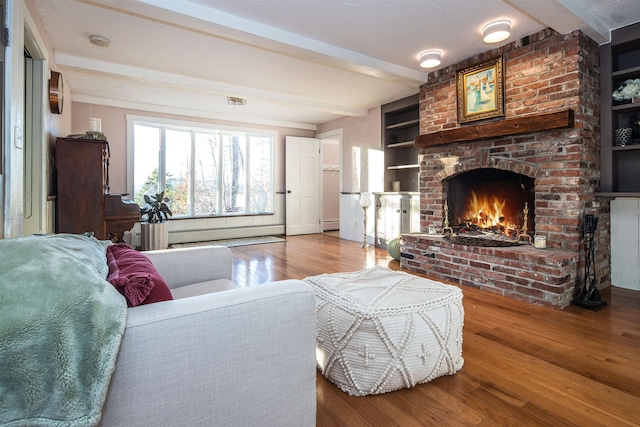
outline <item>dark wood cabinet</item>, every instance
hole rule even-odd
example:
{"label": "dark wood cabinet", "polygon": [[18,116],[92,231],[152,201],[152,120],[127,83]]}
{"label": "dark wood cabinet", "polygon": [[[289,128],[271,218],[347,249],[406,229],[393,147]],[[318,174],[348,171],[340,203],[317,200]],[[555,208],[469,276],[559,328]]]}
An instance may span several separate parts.
{"label": "dark wood cabinet", "polygon": [[419,149],[414,147],[415,139],[419,134],[419,94],[412,96],[381,106],[381,112],[383,147],[385,160],[384,191],[395,191],[392,184],[394,180],[400,182],[400,191],[419,191]]}
{"label": "dark wood cabinet", "polygon": [[74,233],[93,232],[95,237],[102,240],[108,239],[116,241],[122,240],[124,232],[130,230],[140,217],[140,209],[138,205],[130,201],[123,200],[121,194],[109,194],[109,143],[105,140],[80,138],[57,138],[56,145],[57,199],[56,210],[56,233]]}
{"label": "dark wood cabinet", "polygon": [[[618,102],[613,99],[612,93],[628,79],[640,79],[640,22],[623,28],[612,31],[611,36],[611,43],[602,45],[600,49],[601,69],[601,168],[600,195],[613,197],[618,196],[640,197],[640,111],[640,100]],[[622,143],[620,139],[616,140],[616,131],[623,128],[632,129],[630,140]]]}

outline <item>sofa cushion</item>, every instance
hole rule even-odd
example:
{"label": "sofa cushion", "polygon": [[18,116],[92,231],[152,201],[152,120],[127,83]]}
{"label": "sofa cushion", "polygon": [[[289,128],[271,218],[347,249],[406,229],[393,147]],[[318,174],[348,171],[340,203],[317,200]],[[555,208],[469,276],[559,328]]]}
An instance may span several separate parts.
{"label": "sofa cushion", "polygon": [[163,301],[172,300],[173,296],[166,283],[157,271],[149,258],[125,244],[115,244],[107,247],[106,251],[109,270],[108,280],[126,299],[129,307]]}
{"label": "sofa cushion", "polygon": [[235,283],[228,279],[217,279],[176,287],[171,290],[174,299],[178,299],[202,295],[204,294],[228,290],[236,289],[238,288]]}

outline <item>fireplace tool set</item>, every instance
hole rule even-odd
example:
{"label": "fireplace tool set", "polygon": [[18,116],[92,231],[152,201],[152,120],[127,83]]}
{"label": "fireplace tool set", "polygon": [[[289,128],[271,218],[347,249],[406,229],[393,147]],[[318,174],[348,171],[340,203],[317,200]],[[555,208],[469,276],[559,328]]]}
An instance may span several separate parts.
{"label": "fireplace tool set", "polygon": [[[595,256],[594,235],[597,228],[598,219],[591,214],[585,214],[582,225],[578,227],[583,245],[585,255],[584,274],[584,286],[580,289],[576,289],[577,297],[573,300],[573,304],[593,310],[597,310],[602,307],[607,305],[606,301],[603,301],[597,288],[597,281],[595,271]],[[580,286],[577,283],[576,287]]]}

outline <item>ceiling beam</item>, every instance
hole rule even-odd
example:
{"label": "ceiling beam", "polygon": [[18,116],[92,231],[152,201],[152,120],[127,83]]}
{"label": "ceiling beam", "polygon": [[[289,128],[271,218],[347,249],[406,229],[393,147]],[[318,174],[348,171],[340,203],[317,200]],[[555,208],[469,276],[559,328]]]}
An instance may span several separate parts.
{"label": "ceiling beam", "polygon": [[368,109],[360,106],[344,105],[311,98],[291,95],[230,84],[148,69],[65,54],[56,53],[54,56],[56,64],[60,67],[66,67],[91,73],[97,75],[110,75],[122,79],[133,81],[144,81],[160,86],[175,87],[200,93],[207,91],[214,95],[225,99],[229,95],[259,100],[274,104],[283,104],[295,108],[317,111],[353,117],[362,117],[368,115]]}
{"label": "ceiling beam", "polygon": [[555,30],[561,34],[566,34],[579,29],[599,44],[605,44],[610,42],[610,32],[606,25],[586,7],[583,0],[502,0],[506,3],[511,5],[523,13],[542,24]]}
{"label": "ceiling beam", "polygon": [[[427,81],[428,73],[408,68],[379,59],[303,36],[274,27],[240,17],[209,7],[193,2],[177,2],[173,0],[138,0],[138,2],[179,15],[199,20],[207,23],[206,30],[213,35],[223,36],[233,36],[234,41],[240,40],[253,46],[270,49],[285,55],[293,56],[313,62],[384,80],[393,80],[411,86],[418,86]],[[163,19],[170,19],[166,15]]]}

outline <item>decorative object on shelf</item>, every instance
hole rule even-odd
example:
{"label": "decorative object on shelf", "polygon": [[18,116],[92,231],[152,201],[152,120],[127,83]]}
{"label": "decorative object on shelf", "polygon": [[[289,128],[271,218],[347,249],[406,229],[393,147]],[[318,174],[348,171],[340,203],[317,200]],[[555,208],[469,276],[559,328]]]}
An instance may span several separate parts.
{"label": "decorative object on shelf", "polygon": [[400,260],[401,256],[401,252],[400,248],[401,244],[401,240],[400,237],[398,237],[388,242],[387,247],[388,252],[391,257],[398,261]]}
{"label": "decorative object on shelf", "polygon": [[629,79],[624,82],[619,88],[614,91],[612,95],[615,101],[622,101],[631,100],[634,102],[640,102],[640,78],[636,79]]}
{"label": "decorative object on shelf", "polygon": [[51,113],[56,114],[61,114],[63,110],[63,97],[64,93],[63,82],[63,78],[61,73],[55,71],[51,71],[51,76],[49,80],[49,102]]}
{"label": "decorative object on shelf", "polygon": [[87,131],[86,134],[82,135],[82,138],[89,139],[103,140],[107,141],[107,138],[105,134],[101,132],[97,132]]}
{"label": "decorative object on shelf", "polygon": [[101,118],[91,117],[89,119],[89,131],[96,132],[102,132],[101,123]]}
{"label": "decorative object on shelf", "polygon": [[614,144],[617,146],[625,146],[629,142],[633,132],[633,128],[629,127],[625,127],[627,128],[623,128],[615,129],[615,139]]}
{"label": "decorative object on shelf", "polygon": [[363,242],[360,248],[367,248],[370,246],[367,239],[367,210],[371,204],[371,199],[369,193],[361,193],[359,201],[360,206],[363,208],[364,218],[364,235]]}
{"label": "decorative object on shelf", "polygon": [[154,196],[145,194],[144,198],[146,205],[140,211],[144,221],[146,215],[146,222],[141,222],[141,242],[142,250],[151,250],[166,249],[168,246],[168,230],[167,223],[162,222],[172,216],[172,212],[167,204],[169,198],[165,198],[164,191]]}
{"label": "decorative object on shelf", "polygon": [[400,181],[392,181],[392,191],[395,192],[400,192]]}
{"label": "decorative object on shelf", "polygon": [[100,118],[90,117],[89,120],[89,130],[82,137],[90,139],[107,140],[107,136],[102,133],[101,120]]}
{"label": "decorative object on shelf", "polygon": [[534,247],[538,249],[546,249],[546,236],[536,235],[534,237]]}
{"label": "decorative object on shelf", "polygon": [[503,56],[497,57],[457,71],[456,76],[457,104],[458,122],[463,123],[490,118],[504,116],[504,87]]}

